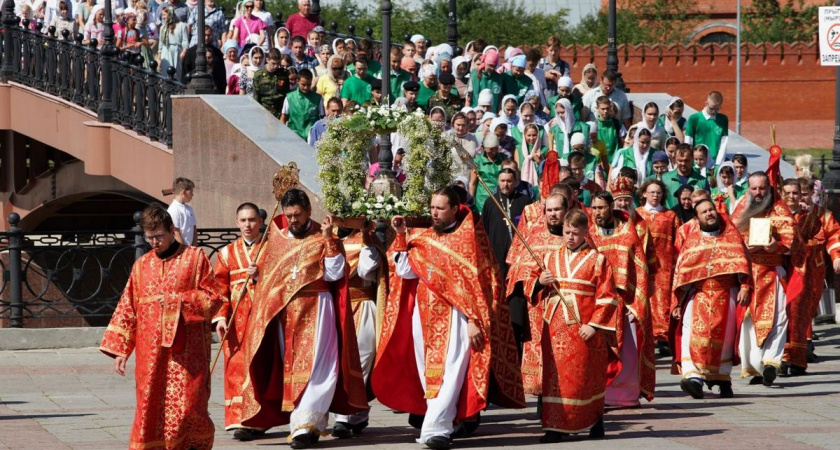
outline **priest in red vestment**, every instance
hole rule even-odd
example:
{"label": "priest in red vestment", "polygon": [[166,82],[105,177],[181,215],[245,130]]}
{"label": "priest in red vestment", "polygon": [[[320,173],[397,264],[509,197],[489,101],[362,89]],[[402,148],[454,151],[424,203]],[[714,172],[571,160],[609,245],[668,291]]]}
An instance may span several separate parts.
{"label": "priest in red vestment", "polygon": [[397,233],[393,248],[395,252],[395,272],[391,280],[391,289],[382,319],[380,338],[372,379],[374,393],[383,405],[396,410],[424,416],[418,441],[436,450],[451,447],[451,437],[459,423],[472,420],[491,402],[504,407],[525,407],[521,375],[500,273],[485,233],[468,208],[460,206],[457,192],[448,187],[434,192],[430,204],[433,226],[407,242],[404,218],[396,217],[391,221]]}
{"label": "priest in red vestment", "polygon": [[[800,301],[799,292],[794,292],[795,285],[789,282],[795,269],[786,260],[786,256],[800,257],[799,241],[793,216],[787,206],[771,190],[769,179],[765,173],[760,171],[750,174],[748,181],[749,189],[732,213],[732,221],[741,233],[750,253],[754,289],[752,301],[742,320],[738,347],[742,362],[742,377],[753,376],[750,383],[771,386],[780,371],[787,335],[789,303]],[[770,219],[770,244],[762,246],[749,246],[752,218]]]}
{"label": "priest in red vestment", "polygon": [[311,207],[308,196],[300,189],[290,189],[282,197],[281,204],[288,226],[280,230],[277,219],[270,221],[264,259],[258,266],[259,276],[254,297],[258,303],[252,306],[244,343],[245,364],[248,369],[249,382],[243,388],[242,425],[255,428],[266,428],[290,423],[290,446],[295,449],[306,448],[316,443],[327,427],[328,413],[353,414],[368,409],[346,277],[347,265],[340,241],[333,235],[331,217],[325,218],[323,228],[310,219]]}
{"label": "priest in red vestment", "polygon": [[[375,222],[367,221],[365,229],[355,231],[342,240],[349,269],[349,290],[363,379],[368,386],[376,352],[378,307],[383,307],[387,296],[388,278],[387,264],[383,264],[385,256],[384,247],[375,233]],[[347,438],[361,433],[369,424],[369,411],[365,410],[351,415],[336,415],[332,435],[338,438]]]}
{"label": "priest in red vestment", "polygon": [[[253,440],[257,436],[264,434],[265,430],[245,427],[241,424],[242,396],[242,388],[245,382],[247,370],[244,364],[243,344],[247,327],[247,321],[254,301],[253,297],[257,278],[257,255],[263,260],[263,254],[258,251],[260,244],[260,231],[263,221],[257,206],[252,203],[243,203],[236,210],[236,224],[241,233],[240,238],[222,248],[218,254],[214,269],[215,278],[223,297],[224,302],[213,320],[220,340],[228,333],[222,344],[224,358],[224,386],[225,430],[234,430],[234,439],[245,441]],[[232,315],[238,301],[235,317]],[[247,281],[250,274],[251,280]]]}
{"label": "priest in red vestment", "polygon": [[660,355],[671,356],[667,347],[668,331],[670,323],[671,293],[674,265],[676,258],[675,238],[680,223],[674,212],[664,208],[662,202],[668,191],[664,183],[655,179],[649,179],[644,182],[640,188],[644,204],[636,209],[636,214],[647,224],[656,264],[649,265],[650,277],[652,282],[650,300],[651,314],[654,338],[659,346]]}
{"label": "priest in red vestment", "polygon": [[[605,255],[612,269],[615,285],[620,297],[620,307],[616,317],[616,347],[613,352],[619,356],[620,362],[611,362],[608,374],[606,401],[608,405],[632,407],[638,405],[640,396],[652,401],[655,390],[655,363],[650,306],[648,302],[648,271],[641,242],[628,215],[622,211],[613,210],[614,202],[611,192],[604,191],[594,194],[592,205],[592,214],[594,222],[590,227],[590,235],[597,250]],[[622,184],[624,190],[633,190],[633,183]]]}
{"label": "priest in red vestment", "polygon": [[719,386],[721,398],[730,398],[734,395],[730,376],[736,356],[735,351],[737,332],[737,306],[746,307],[751,299],[752,281],[749,254],[737,229],[721,217],[714,203],[709,200],[702,200],[695,205],[696,218],[691,220],[699,227],[689,232],[676,260],[672,301],[673,316],[680,321],[675,325],[674,336],[672,373],[682,375],[680,386],[683,391],[695,398],[704,398],[703,384]]}
{"label": "priest in red vestment", "polygon": [[556,443],[569,434],[588,432],[591,438],[604,437],[604,403],[609,355],[609,338],[615,331],[616,313],[619,303],[612,272],[604,255],[591,248],[586,241],[588,230],[587,214],[579,210],[573,210],[565,215],[562,231],[566,244],[555,247],[544,256],[545,271],[535,270],[533,276],[538,279],[536,294],[531,300],[542,304],[544,327],[541,337],[542,363],[542,425],[545,435],[540,439],[540,443]]}
{"label": "priest in red vestment", "polygon": [[[805,374],[812,351],[811,332],[812,320],[816,315],[825,285],[826,271],[825,255],[827,251],[834,271],[840,270],[840,226],[831,213],[824,206],[812,204],[813,182],[810,178],[786,179],[782,187],[784,200],[794,216],[803,246],[804,272],[804,290],[800,301],[789,305],[789,314],[788,337],[783,358],[782,373],[797,376]],[[799,191],[797,192],[794,184],[798,185]]]}
{"label": "priest in red vestment", "polygon": [[[545,200],[543,218],[535,219],[533,227],[519,227],[527,243],[540,259],[562,244],[562,234],[563,220],[567,211],[568,199],[561,194],[552,193]],[[522,349],[521,365],[524,391],[529,394],[540,395],[542,391],[542,371],[541,340],[543,325],[543,315],[541,302],[529,302],[528,316],[529,320],[529,333]],[[521,243],[518,247],[512,246],[506,258],[510,268],[506,282],[506,294],[508,298],[515,293],[527,299],[535,298],[537,278],[532,275],[538,268],[538,264],[518,239],[514,240]]]}
{"label": "priest in red vestment", "polygon": [[102,340],[100,350],[114,359],[114,370],[124,377],[127,358],[134,352],[136,356],[135,372],[137,405],[128,448],[162,448],[176,450],[196,449],[203,450],[213,448],[215,428],[209,416],[211,319],[221,306],[222,300],[213,276],[210,263],[202,250],[176,243],[172,219],[162,206],[154,203],[142,212],[141,226],[146,240],[153,249],[135,262],[125,289]]}

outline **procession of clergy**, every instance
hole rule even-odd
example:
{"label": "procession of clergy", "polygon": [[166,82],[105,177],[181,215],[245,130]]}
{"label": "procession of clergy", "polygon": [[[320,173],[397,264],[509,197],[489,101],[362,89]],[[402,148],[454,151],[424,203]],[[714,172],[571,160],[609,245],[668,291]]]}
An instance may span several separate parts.
{"label": "procession of clergy", "polygon": [[[383,244],[371,222],[362,231],[339,228],[331,216],[317,224],[307,194],[292,187],[280,198],[280,214],[270,219],[263,238],[258,206],[247,202],[232,212],[243,235],[218,253],[214,268],[202,250],[178,243],[169,213],[157,204],[143,211],[141,226],[152,250],[137,261],[104,337],[101,350],[115,359],[115,370],[124,376],[126,359],[134,352],[137,406],[129,448],[207,449],[213,446],[214,425],[209,416],[211,330],[223,338],[225,428],[241,441],[257,438],[271,428],[289,424],[291,448],[311,448],[326,434],[349,439],[368,427],[369,402],[375,399],[390,410],[407,413],[408,423],[419,430],[418,443],[440,450],[477,430],[481,412],[492,403],[505,408],[525,408],[525,394],[538,396],[544,443],[557,442],[574,433],[603,439],[605,406],[634,407],[655,397],[655,349],[673,354],[672,373],[681,374],[681,390],[695,399],[704,398],[704,386],[723,399],[734,396],[730,373],[736,364],[751,384],[774,385],[778,376],[803,374],[808,364],[812,321],[821,296],[828,252],[835,268],[840,258],[840,226],[823,207],[811,203],[813,182],[756,172],[749,175],[747,193],[730,209],[701,189],[692,193],[693,218],[683,221],[662,205],[666,186],[654,179],[641,184],[621,175],[610,181],[608,189],[590,193],[589,208],[579,201],[581,184],[572,177],[554,185],[517,214],[516,230],[505,221],[511,244],[504,261],[499,261],[481,218],[464,205],[464,189],[452,186],[436,191],[430,199],[431,228],[407,228],[403,217],[393,217]],[[641,207],[633,208],[639,192],[646,199]]]}

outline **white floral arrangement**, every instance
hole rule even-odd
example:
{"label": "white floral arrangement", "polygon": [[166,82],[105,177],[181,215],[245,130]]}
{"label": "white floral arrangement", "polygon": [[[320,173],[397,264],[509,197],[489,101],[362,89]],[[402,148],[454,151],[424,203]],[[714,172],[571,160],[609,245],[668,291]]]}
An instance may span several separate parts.
{"label": "white floral arrangement", "polygon": [[[325,209],[332,214],[344,218],[365,216],[370,219],[388,218],[398,215],[425,217],[429,215],[428,205],[432,192],[451,183],[452,154],[456,144],[453,136],[428,121],[422,110],[410,112],[403,106],[390,107],[383,105],[371,108],[360,107],[349,117],[333,121],[328,125],[327,130],[316,145],[317,159],[320,168],[318,177],[322,184],[323,202]],[[381,201],[371,197],[363,190],[366,177],[365,155],[370,149],[376,135],[386,134],[397,131],[405,138],[407,145],[404,162],[406,178],[403,184],[403,200],[389,197]]]}
{"label": "white floral arrangement", "polygon": [[364,217],[370,220],[389,219],[395,216],[399,215],[403,216],[408,214],[408,210],[404,201],[392,195],[389,194],[384,196],[380,195],[376,196],[370,195],[363,199],[355,201],[351,204],[350,215],[354,217]]}

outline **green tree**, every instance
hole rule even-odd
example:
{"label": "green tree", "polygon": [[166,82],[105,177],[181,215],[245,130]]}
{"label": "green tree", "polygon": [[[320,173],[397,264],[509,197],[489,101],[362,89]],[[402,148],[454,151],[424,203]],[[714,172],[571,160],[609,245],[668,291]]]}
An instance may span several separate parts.
{"label": "green tree", "polygon": [[803,0],[799,0],[794,4],[794,0],[789,0],[782,6],[778,0],[754,0],[751,6],[744,15],[742,22],[742,37],[744,41],[757,43],[764,42],[812,42],[817,34],[818,24],[818,6],[814,5],[806,7]]}

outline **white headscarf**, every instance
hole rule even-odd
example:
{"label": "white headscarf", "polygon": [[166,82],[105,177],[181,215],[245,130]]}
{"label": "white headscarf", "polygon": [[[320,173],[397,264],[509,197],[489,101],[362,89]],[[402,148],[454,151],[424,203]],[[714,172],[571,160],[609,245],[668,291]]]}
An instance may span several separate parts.
{"label": "white headscarf", "polygon": [[[673,126],[670,120],[668,120],[666,115],[664,122],[664,130],[669,136],[674,134]],[[669,101],[666,109],[670,109],[671,106],[678,101],[683,100],[679,97],[672,97]]]}
{"label": "white headscarf", "polygon": [[639,148],[639,137],[643,128],[640,125],[636,130],[634,137],[633,150],[637,173],[638,173],[637,182],[637,187],[641,186],[642,182],[648,177],[647,169],[647,162],[652,153],[650,146],[643,156]]}
{"label": "white headscarf", "polygon": [[508,127],[508,132],[510,132],[510,128],[517,125],[519,121],[518,113],[514,113],[513,115],[509,116],[505,113],[504,106],[508,100],[513,100],[515,104],[518,103],[515,95],[508,94],[503,97],[501,103],[500,101],[501,108],[499,112],[499,118],[503,120],[507,123]]}
{"label": "white headscarf", "polygon": [[511,133],[510,132],[511,126],[503,117],[497,117],[491,120],[490,129],[486,132],[495,133],[496,128],[501,125],[506,125],[507,127],[507,134]]}
{"label": "white headscarf", "polygon": [[570,143],[570,135],[575,125],[576,120],[575,119],[570,100],[566,98],[561,98],[556,101],[554,106],[561,105],[564,107],[564,118],[561,120],[559,116],[555,117],[554,121],[563,132],[563,147],[562,151],[558,151],[559,156],[563,157],[571,153],[572,149]]}
{"label": "white headscarf", "polygon": [[91,10],[88,19],[85,26],[89,27],[93,25],[95,16],[99,11],[104,9],[104,6],[100,4],[96,4]]}
{"label": "white headscarf", "polygon": [[337,38],[333,40],[332,45],[333,54],[336,55],[340,54],[339,53],[336,43],[339,42],[344,42],[343,39],[339,38]]}
{"label": "white headscarf", "polygon": [[[249,73],[249,76],[253,77],[254,74],[265,66],[266,52],[260,48],[255,46],[250,49],[248,54],[250,65],[248,69]],[[253,56],[255,51],[261,51],[263,54],[262,63],[258,66],[255,65]]]}
{"label": "white headscarf", "polygon": [[[644,119],[644,118],[636,124],[637,131],[643,128],[648,130],[651,134],[653,139],[658,138],[662,136],[665,130],[658,123],[658,114],[656,119],[654,123],[653,127],[649,127]],[[666,124],[671,122],[666,120]],[[643,116],[645,111],[642,111]],[[664,145],[664,142],[660,143]]]}
{"label": "white headscarf", "polygon": [[[291,40],[291,34],[287,28],[283,27],[279,27],[274,34],[274,46],[283,53],[286,54],[291,55],[292,53],[290,46]],[[287,41],[286,45],[281,47],[277,43],[278,41],[277,36],[280,31],[285,31],[287,35]]]}

